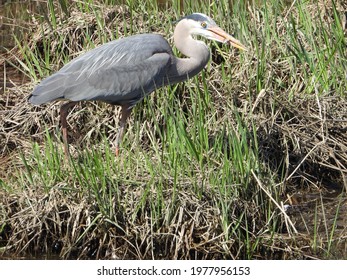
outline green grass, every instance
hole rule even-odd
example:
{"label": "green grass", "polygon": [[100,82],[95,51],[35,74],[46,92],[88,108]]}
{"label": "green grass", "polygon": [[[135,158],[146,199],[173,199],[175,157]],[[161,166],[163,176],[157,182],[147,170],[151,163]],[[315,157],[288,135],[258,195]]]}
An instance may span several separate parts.
{"label": "green grass", "polygon": [[[286,176],[289,172],[285,157],[278,159],[277,169],[271,168],[263,153],[259,127],[265,113],[268,122],[278,123],[276,116],[282,115],[282,101],[303,97],[346,96],[346,42],[338,12],[335,5],[330,9],[332,18],[336,24],[329,24],[319,13],[318,1],[296,1],[294,6],[287,5],[285,1],[270,1],[252,4],[247,1],[182,1],[172,1],[163,13],[155,1],[128,0],[120,21],[108,22],[103,15],[117,3],[106,0],[110,6],[91,1],[47,1],[45,12],[35,15],[40,25],[37,30],[43,37],[37,42],[17,38],[17,46],[21,53],[12,63],[36,82],[53,72],[82,51],[116,38],[144,32],[161,32],[172,43],[173,22],[183,14],[202,12],[212,16],[221,27],[234,35],[249,48],[249,52],[237,52],[229,47],[208,43],[219,60],[212,61],[204,71],[189,81],[158,90],[135,107],[122,145],[120,157],[115,157],[112,144],[117,126],[117,117],[107,105],[99,104],[78,108],[68,117],[82,136],[71,144],[72,156],[70,162],[64,159],[60,133],[57,128],[58,115],[55,109],[56,123],[52,124],[47,117],[35,121],[34,127],[45,128],[44,133],[22,151],[17,158],[13,173],[0,183],[3,193],[25,193],[26,197],[18,207],[24,208],[23,220],[29,215],[27,205],[41,205],[42,199],[47,199],[47,207],[42,206],[38,216],[43,217],[43,230],[49,240],[61,240],[64,235],[72,240],[58,252],[62,258],[88,258],[109,257],[105,248],[129,248],[128,258],[237,258],[241,259],[264,258],[287,258],[285,247],[279,249],[277,236],[287,233],[293,245],[291,259],[301,254],[295,235],[276,205],[285,200]],[[326,228],[327,248],[325,257],[330,258],[335,230],[335,221],[333,228]],[[310,247],[315,254],[319,254],[319,234],[315,226]],[[92,26],[83,15],[81,22],[68,19],[73,10],[96,20]],[[22,238],[18,246],[26,247],[37,239]],[[12,226],[9,218],[0,228],[0,234],[5,234],[5,224]],[[93,240],[99,242],[96,253],[90,249]],[[265,97],[258,100],[258,94],[265,90]],[[285,139],[295,148],[296,140]],[[166,246],[166,252],[158,252],[160,246]],[[290,119],[283,111],[283,121]],[[15,236],[22,236],[19,229]],[[338,207],[334,221],[340,212]]]}

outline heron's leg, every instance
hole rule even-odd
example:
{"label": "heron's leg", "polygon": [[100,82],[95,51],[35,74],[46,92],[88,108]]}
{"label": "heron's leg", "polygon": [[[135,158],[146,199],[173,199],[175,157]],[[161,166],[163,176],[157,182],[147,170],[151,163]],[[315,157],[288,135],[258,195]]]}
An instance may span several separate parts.
{"label": "heron's leg", "polygon": [[127,120],[131,113],[131,108],[127,105],[122,105],[121,108],[121,116],[119,124],[119,128],[118,133],[116,139],[116,150],[115,152],[117,157],[119,154],[119,148],[124,132]]}
{"label": "heron's leg", "polygon": [[69,156],[68,140],[67,127],[67,120],[66,120],[68,113],[68,109],[73,106],[78,102],[72,101],[62,105],[60,109],[60,116],[62,129],[63,137],[64,149],[65,157],[68,158]]}

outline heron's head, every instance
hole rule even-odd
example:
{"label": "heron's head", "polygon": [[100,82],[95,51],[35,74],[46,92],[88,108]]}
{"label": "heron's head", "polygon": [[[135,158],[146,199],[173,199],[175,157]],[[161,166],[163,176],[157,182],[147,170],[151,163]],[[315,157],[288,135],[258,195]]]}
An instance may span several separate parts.
{"label": "heron's head", "polygon": [[194,13],[184,17],[177,21],[182,23],[188,28],[188,32],[192,35],[199,35],[204,37],[208,39],[224,43],[229,43],[233,46],[246,51],[246,47],[239,41],[219,27],[211,18],[204,14],[200,13]]}

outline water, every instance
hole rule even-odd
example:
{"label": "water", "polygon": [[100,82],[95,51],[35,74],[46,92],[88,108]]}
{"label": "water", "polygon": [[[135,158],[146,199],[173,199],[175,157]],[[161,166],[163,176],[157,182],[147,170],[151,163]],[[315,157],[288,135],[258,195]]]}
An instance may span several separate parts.
{"label": "water", "polygon": [[24,31],[23,28],[27,23],[30,16],[29,11],[33,12],[37,10],[38,6],[38,1],[21,1],[15,2],[2,0],[0,3],[0,54],[3,54],[14,46],[15,42],[13,34],[20,37],[20,34]]}
{"label": "water", "polygon": [[[8,57],[10,51],[15,45],[15,36],[20,39],[22,32],[25,32],[24,26],[27,22],[30,15],[29,15],[28,11],[34,11],[37,7],[37,1],[27,1],[15,2],[2,0],[0,3],[0,66],[1,64],[0,73],[0,96],[3,95],[7,88],[22,84],[28,81],[28,80],[19,70],[5,62],[6,57]],[[0,104],[6,106],[9,101],[5,98],[1,98],[1,103]]]}

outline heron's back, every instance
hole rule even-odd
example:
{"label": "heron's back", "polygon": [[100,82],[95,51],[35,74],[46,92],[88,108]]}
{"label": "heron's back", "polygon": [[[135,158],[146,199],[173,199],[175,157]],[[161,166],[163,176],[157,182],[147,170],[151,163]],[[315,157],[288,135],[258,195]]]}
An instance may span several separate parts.
{"label": "heron's back", "polygon": [[161,35],[153,34],[141,34],[124,38],[107,43],[87,52],[71,61],[54,74],[46,78],[36,87],[29,98],[30,103],[37,105],[52,101],[59,99],[68,99],[73,101],[90,100],[100,100],[114,104],[129,104],[133,105],[156,88],[162,86],[167,71],[170,65],[173,56],[172,51],[166,40]]}

